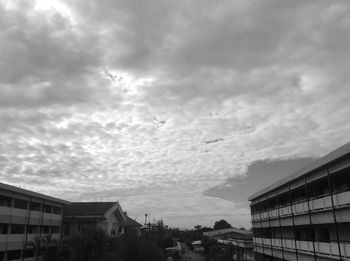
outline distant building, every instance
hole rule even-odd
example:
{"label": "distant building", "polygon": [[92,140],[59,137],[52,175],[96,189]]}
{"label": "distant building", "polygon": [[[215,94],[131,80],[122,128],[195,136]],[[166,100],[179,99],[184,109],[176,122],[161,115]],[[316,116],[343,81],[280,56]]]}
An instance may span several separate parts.
{"label": "distant building", "polygon": [[240,261],[250,261],[254,260],[254,255],[252,243],[253,241],[252,232],[250,231],[233,228],[228,228],[226,229],[214,230],[202,233],[204,234],[202,235],[212,239],[216,239],[220,243],[226,245],[232,245],[234,248],[233,260]]}
{"label": "distant building", "polygon": [[63,214],[63,209],[69,202],[31,191],[12,186],[0,182],[0,261],[17,260],[21,260],[30,261],[34,260],[35,252],[39,251],[34,244],[39,241],[51,248],[56,247],[61,238]]}
{"label": "distant building", "polygon": [[72,202],[66,209],[64,215],[64,235],[67,237],[77,234],[84,228],[98,228],[103,230],[109,235],[119,235],[131,232],[138,232],[142,225],[127,216],[127,213],[123,211],[119,203],[117,202]]}
{"label": "distant building", "polygon": [[249,198],[251,205],[252,223],[254,235],[254,249],[257,261],[264,260],[288,260],[305,261],[350,260],[350,142],[327,155],[315,161],[308,166],[256,193]]}

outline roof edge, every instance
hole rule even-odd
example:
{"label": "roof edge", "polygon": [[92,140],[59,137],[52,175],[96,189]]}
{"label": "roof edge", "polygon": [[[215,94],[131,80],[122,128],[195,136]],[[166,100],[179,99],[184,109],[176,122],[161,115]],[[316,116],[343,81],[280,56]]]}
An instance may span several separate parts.
{"label": "roof edge", "polygon": [[295,172],[288,176],[279,180],[268,186],[248,197],[248,200],[251,201],[256,198],[261,196],[291,181],[309,173],[313,171],[326,165],[327,164],[347,155],[350,154],[350,142],[343,145],[327,154],[315,160],[309,164],[301,168]]}
{"label": "roof edge", "polygon": [[24,194],[31,197],[41,198],[44,199],[58,203],[60,203],[66,205],[70,205],[70,202],[68,201],[53,197],[43,194],[35,192],[30,190],[24,189],[10,185],[3,183],[0,182],[0,189],[2,189],[17,193],[22,194]]}

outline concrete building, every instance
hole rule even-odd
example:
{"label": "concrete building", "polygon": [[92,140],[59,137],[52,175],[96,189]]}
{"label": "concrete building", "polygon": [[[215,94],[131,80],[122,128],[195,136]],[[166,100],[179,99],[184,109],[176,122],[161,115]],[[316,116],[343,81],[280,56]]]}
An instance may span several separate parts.
{"label": "concrete building", "polygon": [[73,202],[65,209],[64,218],[64,232],[65,238],[67,238],[78,233],[85,228],[98,228],[103,230],[109,235],[118,235],[134,232],[138,233],[142,225],[127,216],[127,213],[123,211],[119,203],[117,202]]}
{"label": "concrete building", "polygon": [[249,197],[251,204],[254,249],[256,260],[287,260],[308,261],[346,260],[350,260],[350,142],[291,175],[273,184]]}
{"label": "concrete building", "polygon": [[39,254],[40,249],[35,248],[36,242],[42,242],[53,248],[61,239],[63,215],[63,209],[69,202],[31,191],[12,186],[6,184],[0,183],[0,261],[19,260],[29,261],[34,260],[35,253]]}
{"label": "concrete building", "polygon": [[220,244],[233,246],[234,250],[233,255],[233,260],[240,261],[250,261],[254,260],[254,254],[252,245],[253,241],[252,232],[250,231],[233,228],[228,228],[226,229],[214,230],[202,233],[204,234],[202,235],[212,239],[216,239]]}

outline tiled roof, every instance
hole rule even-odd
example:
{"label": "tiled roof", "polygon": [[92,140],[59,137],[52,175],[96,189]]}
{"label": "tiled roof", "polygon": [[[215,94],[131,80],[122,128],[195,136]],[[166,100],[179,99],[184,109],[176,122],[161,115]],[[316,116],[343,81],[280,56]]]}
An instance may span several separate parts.
{"label": "tiled roof", "polygon": [[122,225],[129,226],[142,226],[141,224],[127,216],[126,217],[126,222]]}
{"label": "tiled roof", "polygon": [[65,208],[64,216],[102,216],[111,208],[117,203],[115,202],[72,202],[70,205]]}

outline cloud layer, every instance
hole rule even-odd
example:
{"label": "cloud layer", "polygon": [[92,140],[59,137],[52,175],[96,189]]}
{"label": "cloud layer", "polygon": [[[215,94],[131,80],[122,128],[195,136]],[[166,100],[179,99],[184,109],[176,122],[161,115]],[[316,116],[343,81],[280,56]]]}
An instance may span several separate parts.
{"label": "cloud layer", "polygon": [[220,1],[172,1],[154,0],[143,2],[134,0],[101,1],[3,1],[0,5],[0,180],[70,200],[120,200],[123,207],[141,219],[145,212],[152,212],[157,217],[162,217],[171,225],[189,227],[199,223],[210,225],[223,216],[235,224],[249,226],[249,210],[240,206],[239,200],[233,202],[204,196],[202,192],[233,177],[244,176],[249,165],[258,160],[293,159],[303,157],[317,157],[348,141],[349,118],[350,113],[348,84],[349,80],[350,40],[349,4],[343,1]]}

